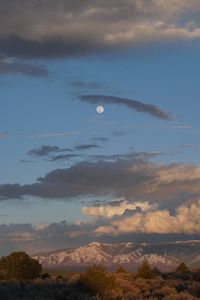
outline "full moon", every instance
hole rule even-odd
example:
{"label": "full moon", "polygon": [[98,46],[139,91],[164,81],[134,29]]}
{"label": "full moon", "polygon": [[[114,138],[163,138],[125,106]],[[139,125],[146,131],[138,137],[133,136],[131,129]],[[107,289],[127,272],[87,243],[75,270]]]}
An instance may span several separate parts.
{"label": "full moon", "polygon": [[102,114],[104,111],[104,107],[102,106],[98,106],[96,109],[97,113]]}

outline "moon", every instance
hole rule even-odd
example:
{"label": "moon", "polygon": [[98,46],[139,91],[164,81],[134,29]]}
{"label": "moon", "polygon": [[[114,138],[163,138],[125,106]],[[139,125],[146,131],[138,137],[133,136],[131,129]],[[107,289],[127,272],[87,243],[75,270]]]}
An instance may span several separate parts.
{"label": "moon", "polygon": [[102,114],[104,111],[104,107],[102,106],[98,106],[96,109],[97,113]]}

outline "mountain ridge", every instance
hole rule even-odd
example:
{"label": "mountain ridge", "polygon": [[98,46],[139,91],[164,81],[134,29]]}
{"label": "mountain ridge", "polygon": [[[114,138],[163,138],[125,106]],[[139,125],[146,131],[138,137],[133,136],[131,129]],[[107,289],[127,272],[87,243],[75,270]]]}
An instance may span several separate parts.
{"label": "mountain ridge", "polygon": [[141,264],[144,259],[147,259],[151,265],[163,269],[169,269],[173,268],[181,262],[183,261],[191,267],[200,267],[200,240],[193,240],[189,241],[181,241],[166,243],[155,244],[145,243],[118,243],[112,244],[106,243],[92,242],[86,245],[74,248],[70,248],[46,252],[41,252],[32,256],[36,259],[46,268],[64,268],[70,267],[70,269],[87,267],[88,265],[97,264],[101,264],[111,269],[116,267],[119,265],[123,266],[129,269],[135,269]]}

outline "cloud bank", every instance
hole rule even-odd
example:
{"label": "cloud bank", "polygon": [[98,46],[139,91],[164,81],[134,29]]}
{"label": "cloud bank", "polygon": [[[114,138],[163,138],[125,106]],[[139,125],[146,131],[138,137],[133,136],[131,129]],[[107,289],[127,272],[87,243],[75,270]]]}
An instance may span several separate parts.
{"label": "cloud bank", "polygon": [[93,225],[88,224],[83,222],[79,222],[78,224],[73,223],[69,223],[65,221],[60,222],[47,224],[39,224],[35,225],[29,224],[0,224],[0,255],[6,255],[13,251],[19,250],[26,251],[31,254],[35,253],[39,251],[49,251],[49,249],[55,249],[55,247],[64,248],[71,246],[75,246],[79,245],[74,237],[79,237],[80,242],[84,242],[84,239],[87,240],[88,232],[92,232]]}
{"label": "cloud bank", "polygon": [[14,184],[0,184],[0,200],[18,199],[28,196],[34,196],[49,199],[54,199],[61,198],[65,199],[89,197],[111,196],[115,198],[138,199],[152,203],[158,203],[164,208],[172,210],[177,208],[180,204],[190,199],[197,199],[200,195],[200,166],[187,164],[160,164],[149,161],[153,156],[149,154],[141,154],[133,153],[125,155],[97,156],[91,161],[84,161],[78,162],[69,167],[61,169],[56,169],[37,179],[35,183],[22,185],[18,183]]}
{"label": "cloud bank", "polygon": [[167,1],[161,0],[121,0],[117,1],[113,0],[108,1],[104,0],[85,1],[79,0],[74,1],[70,0],[48,0],[44,1],[34,0],[18,0],[10,2],[4,0],[0,0],[0,51],[3,55],[11,57],[30,58],[56,58],[87,55],[93,53],[101,53],[113,49],[120,49],[124,47],[134,47],[159,41],[191,40],[200,38],[199,14],[200,10],[200,4],[198,0],[171,0]]}
{"label": "cloud bank", "polygon": [[[37,179],[35,183],[23,185],[17,184],[4,184],[0,185],[0,200],[5,201],[24,198],[27,196],[34,196],[42,198],[55,200],[59,198],[68,201],[89,197],[91,200],[95,198],[101,202],[94,205],[83,207],[82,212],[88,216],[93,217],[91,224],[91,231],[87,231],[92,236],[95,231],[94,237],[110,235],[139,234],[200,234],[200,166],[189,164],[161,164],[150,161],[151,155],[144,154],[130,153],[132,154],[107,156],[91,161],[81,161],[67,168],[61,169],[55,169],[44,176]],[[108,198],[120,199],[105,203],[100,200],[105,197]],[[72,232],[73,237],[78,232]],[[29,235],[23,236],[28,239]]]}
{"label": "cloud bank", "polygon": [[[137,209],[133,209],[129,215],[125,214],[121,215],[124,208],[130,207],[130,200],[126,207],[123,199],[123,209],[118,211],[120,215],[116,216],[115,212],[111,215],[106,213],[106,217],[102,218],[97,221],[69,223],[65,221],[55,223],[31,225],[32,224],[0,224],[0,255],[5,255],[15,250],[24,250],[31,254],[41,251],[46,251],[77,246],[88,243],[92,241],[109,242],[128,242],[132,241],[137,242],[165,242],[183,240],[199,239],[200,235],[200,200],[195,201],[189,205],[181,205],[172,216],[168,210],[155,209],[157,207],[145,202],[135,202]],[[108,209],[108,205],[105,203],[106,209]],[[102,204],[99,212],[102,211]],[[134,202],[132,202],[132,207],[134,206]]]}

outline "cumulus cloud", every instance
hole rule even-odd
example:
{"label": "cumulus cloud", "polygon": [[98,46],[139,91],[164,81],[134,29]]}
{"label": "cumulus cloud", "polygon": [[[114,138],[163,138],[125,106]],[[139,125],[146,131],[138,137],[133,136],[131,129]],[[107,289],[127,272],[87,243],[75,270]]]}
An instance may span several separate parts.
{"label": "cumulus cloud", "polygon": [[31,225],[32,224],[0,224],[0,255],[5,255],[17,250],[24,250],[31,254],[43,251],[79,246],[95,240],[102,242],[129,242],[133,240],[136,242],[155,242],[191,239],[199,239],[200,233],[200,199],[188,205],[182,205],[178,207],[175,214],[170,214],[168,210],[157,209],[150,204],[139,202],[140,207],[144,209],[136,210],[130,216],[122,215],[123,209],[117,211],[120,215],[116,219],[115,212],[111,207],[112,213],[112,217],[106,213],[109,218],[91,222],[83,222],[69,223],[65,221],[55,223]]}
{"label": "cumulus cloud", "polygon": [[200,233],[200,200],[199,200],[189,206],[183,205],[178,208],[175,215],[171,215],[168,210],[158,210],[151,212],[143,212],[137,213],[130,217],[125,218],[118,220],[111,221],[109,225],[104,225],[97,228],[95,232],[98,234],[108,234],[137,233],[148,233],[167,234],[171,233],[198,234]]}
{"label": "cumulus cloud", "polygon": [[167,1],[161,0],[121,0],[117,1],[113,0],[108,1],[104,0],[85,1],[79,0],[75,1],[69,0],[62,0],[58,1],[54,0],[41,1],[37,0],[16,0],[11,3],[5,0],[0,0],[0,45],[1,53],[7,56],[29,58],[45,58],[73,56],[78,56],[118,48],[130,46],[136,46],[157,41],[186,40],[197,39],[200,37],[199,20],[200,5],[198,0],[171,0]]}
{"label": "cumulus cloud", "polygon": [[83,207],[82,210],[83,214],[94,217],[101,218],[99,217],[108,218],[112,218],[115,216],[123,216],[127,211],[132,212],[140,210],[143,212],[149,211],[154,209],[158,206],[155,204],[149,204],[147,201],[143,202],[135,201],[137,202],[130,201],[123,199],[124,200],[114,201],[110,202],[106,204],[102,204],[94,206],[87,207]]}
{"label": "cumulus cloud", "polygon": [[172,120],[172,115],[169,113],[163,111],[158,107],[154,105],[150,104],[146,104],[140,101],[115,96],[97,95],[83,95],[79,97],[79,100],[87,103],[94,104],[110,104],[123,105],[138,112],[141,112],[146,113],[157,118],[165,120]]}
{"label": "cumulus cloud", "polygon": [[200,166],[198,165],[191,167],[188,165],[180,165],[174,164],[169,167],[163,168],[160,171],[158,175],[158,180],[157,180],[159,184],[169,184],[175,182],[184,182],[196,180],[200,180]]}

